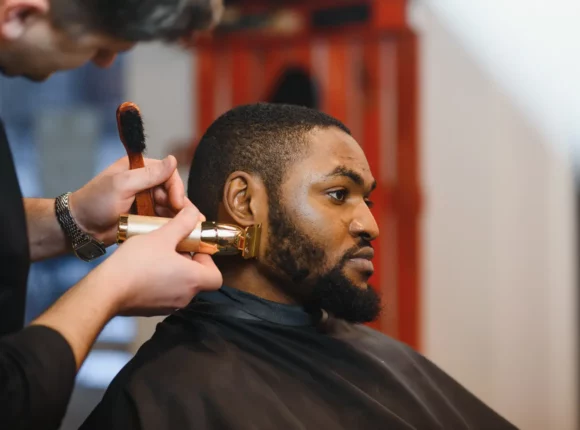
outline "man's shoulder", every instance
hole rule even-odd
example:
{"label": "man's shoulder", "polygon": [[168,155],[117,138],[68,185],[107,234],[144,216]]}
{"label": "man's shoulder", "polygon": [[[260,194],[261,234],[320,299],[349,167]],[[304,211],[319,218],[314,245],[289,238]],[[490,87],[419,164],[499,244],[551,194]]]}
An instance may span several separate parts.
{"label": "man's shoulder", "polygon": [[204,366],[201,357],[197,357],[197,351],[203,351],[208,335],[203,324],[198,323],[188,327],[171,316],[158,324],[152,337],[143,343],[132,359],[127,363],[115,377],[107,389],[103,397],[81,428],[83,430],[106,428],[117,429],[142,429],[157,428],[155,423],[143,422],[143,417],[148,417],[167,406],[167,402],[173,397],[169,393],[184,385],[185,381],[193,381],[190,396],[193,392],[194,384],[198,387],[203,384]]}
{"label": "man's shoulder", "polygon": [[201,384],[204,380],[203,375],[210,366],[203,366],[206,362],[214,367],[220,364],[220,356],[225,354],[225,341],[215,324],[210,321],[200,320],[183,321],[173,315],[158,324],[152,337],[143,344],[129,363],[119,373],[111,387],[132,391],[140,389],[145,384],[162,379],[166,382],[183,377],[183,372],[195,373],[200,372],[197,379]]}

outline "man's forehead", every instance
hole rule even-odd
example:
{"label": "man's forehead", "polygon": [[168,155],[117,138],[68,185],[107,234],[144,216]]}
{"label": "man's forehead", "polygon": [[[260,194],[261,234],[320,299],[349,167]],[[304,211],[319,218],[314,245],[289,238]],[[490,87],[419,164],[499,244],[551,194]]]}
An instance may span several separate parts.
{"label": "man's forehead", "polygon": [[348,171],[356,173],[366,181],[373,181],[372,174],[366,157],[363,150],[353,137],[338,128],[328,128],[330,129],[318,130],[312,134],[311,143],[309,154],[307,161],[311,168],[318,173],[328,175],[334,175]]}

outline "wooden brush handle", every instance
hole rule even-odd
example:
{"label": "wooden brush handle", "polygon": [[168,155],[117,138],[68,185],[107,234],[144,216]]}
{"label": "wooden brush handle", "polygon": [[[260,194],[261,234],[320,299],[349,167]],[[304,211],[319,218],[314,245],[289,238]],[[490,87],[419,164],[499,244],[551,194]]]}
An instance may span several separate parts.
{"label": "wooden brush handle", "polygon": [[[117,122],[119,135],[128,155],[130,167],[131,170],[145,167],[144,159],[142,153],[132,152],[130,149],[123,131],[120,117],[124,110],[129,109],[134,109],[139,112],[138,106],[129,102],[127,102],[118,107],[117,114]],[[149,189],[136,194],[132,212],[136,212],[137,215],[148,216],[156,216],[152,191]]]}
{"label": "wooden brush handle", "polygon": [[[148,216],[156,216],[154,208],[154,202],[151,188],[140,192],[136,194],[135,199],[135,207],[137,215]],[[145,167],[143,155],[141,154],[128,153],[130,166],[131,170]]]}

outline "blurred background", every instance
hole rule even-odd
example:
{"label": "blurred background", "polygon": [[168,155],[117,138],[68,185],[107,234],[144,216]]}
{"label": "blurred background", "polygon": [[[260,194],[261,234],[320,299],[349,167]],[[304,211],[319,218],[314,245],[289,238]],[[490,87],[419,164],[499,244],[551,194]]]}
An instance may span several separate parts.
{"label": "blurred background", "polygon": [[[415,347],[521,429],[580,430],[578,279],[580,136],[580,3],[576,0],[328,0],[230,0],[220,29],[185,49],[150,43],[122,56],[110,69],[100,70],[90,65],[76,71],[58,74],[42,85],[0,77],[0,113],[7,127],[25,197],[52,197],[79,187],[125,153],[116,131],[115,109],[124,100],[138,103],[144,116],[149,157],[177,156],[184,179],[197,141],[214,118],[235,105],[259,100],[302,104],[328,112],[345,122],[363,147],[379,184],[374,212],[381,228],[374,285],[385,295],[387,311],[373,327]],[[107,327],[80,373],[63,430],[76,429],[96,404],[112,378],[153,331],[159,319],[116,318]],[[93,267],[70,256],[33,265],[26,320],[35,318]]]}

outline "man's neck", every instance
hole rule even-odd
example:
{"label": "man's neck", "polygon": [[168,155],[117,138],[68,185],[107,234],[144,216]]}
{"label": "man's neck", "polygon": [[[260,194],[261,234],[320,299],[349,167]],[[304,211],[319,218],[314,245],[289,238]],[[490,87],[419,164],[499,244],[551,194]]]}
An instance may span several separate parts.
{"label": "man's neck", "polygon": [[231,263],[219,265],[223,276],[223,284],[229,287],[237,289],[264,299],[273,302],[285,304],[296,304],[295,300],[286,294],[270,279],[261,272],[256,265],[250,262],[242,262],[238,263]]}

